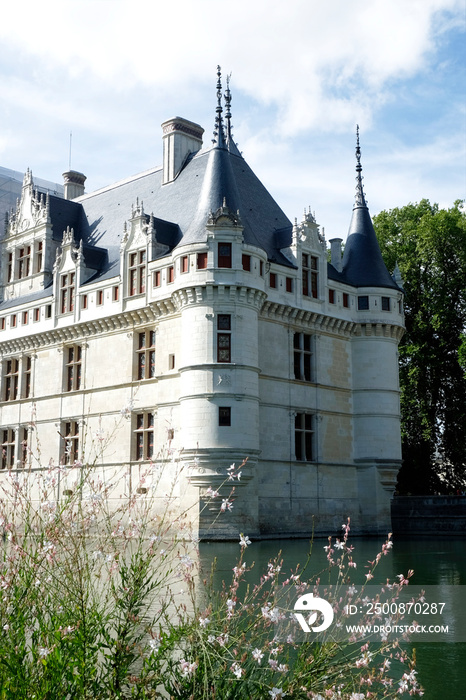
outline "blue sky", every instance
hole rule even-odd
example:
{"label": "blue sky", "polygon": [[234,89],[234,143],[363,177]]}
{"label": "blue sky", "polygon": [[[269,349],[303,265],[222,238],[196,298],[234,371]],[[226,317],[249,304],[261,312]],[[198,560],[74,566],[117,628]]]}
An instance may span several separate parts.
{"label": "blue sky", "polygon": [[29,166],[37,177],[60,183],[69,163],[69,132],[73,133],[71,167],[87,174],[87,192],[162,163],[161,122],[177,114],[205,127],[205,145],[210,143],[215,115],[217,63],[231,79],[234,136],[245,158],[292,221],[310,206],[328,239],[338,236],[345,239],[351,215],[355,182],[355,127],[359,123],[365,188],[371,214],[426,198],[447,207],[466,193],[466,0],[241,0],[180,0],[176,3],[135,0],[44,0],[39,4],[25,0],[3,7],[0,28],[0,166],[23,171]]}

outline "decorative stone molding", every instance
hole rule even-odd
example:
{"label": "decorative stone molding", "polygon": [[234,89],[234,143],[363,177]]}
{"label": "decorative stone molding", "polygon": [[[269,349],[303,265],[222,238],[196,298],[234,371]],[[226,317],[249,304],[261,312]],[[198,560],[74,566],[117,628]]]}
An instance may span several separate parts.
{"label": "decorative stone molding", "polygon": [[312,311],[308,311],[266,300],[261,309],[261,316],[267,318],[292,323],[304,330],[309,329],[336,334],[340,336],[349,337],[351,334],[355,325],[354,322],[341,319]]}

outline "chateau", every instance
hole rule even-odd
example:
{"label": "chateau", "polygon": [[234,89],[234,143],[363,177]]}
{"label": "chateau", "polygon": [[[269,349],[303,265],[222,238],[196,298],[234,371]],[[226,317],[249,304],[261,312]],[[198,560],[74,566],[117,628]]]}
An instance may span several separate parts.
{"label": "chateau", "polygon": [[[86,195],[84,175],[73,170],[64,174],[64,198],[36,192],[31,171],[26,172],[18,205],[7,217],[1,248],[0,353],[1,357],[0,418],[2,445],[1,481],[27,469],[35,470],[51,462],[69,467],[54,491],[58,500],[73,491],[72,467],[93,459],[99,436],[112,434],[112,440],[99,463],[99,474],[125,473],[125,493],[145,493],[139,478],[156,461],[165,463],[166,491],[172,474],[177,476],[173,496],[180,510],[190,505],[197,533],[210,537],[304,535],[334,532],[351,515],[353,533],[386,533],[390,528],[390,503],[401,461],[398,362],[397,350],[404,326],[400,279],[390,275],[383,262],[364,196],[358,133],[356,152],[356,197],[343,256],[339,237],[330,241],[330,252],[313,214],[307,210],[301,222],[292,224],[247,164],[232,138],[229,84],[223,96],[219,70],[213,145],[203,147],[203,128],[179,116],[163,123],[163,165]],[[203,509],[207,487],[219,488],[230,465],[243,463],[241,481],[235,481],[234,508],[209,527],[222,499]],[[232,483],[220,491],[226,499]]]}

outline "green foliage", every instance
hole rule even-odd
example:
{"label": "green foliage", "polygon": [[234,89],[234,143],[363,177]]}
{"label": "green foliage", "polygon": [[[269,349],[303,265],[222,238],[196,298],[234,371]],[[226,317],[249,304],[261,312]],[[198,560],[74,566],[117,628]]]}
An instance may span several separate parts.
{"label": "green foliage", "polygon": [[404,463],[399,476],[400,492],[417,494],[441,492],[451,493],[466,487],[466,377],[464,372],[466,351],[463,333],[466,327],[466,216],[462,202],[457,201],[451,209],[444,210],[425,199],[418,204],[410,204],[404,207],[382,212],[374,218],[374,225],[386,265],[390,271],[398,264],[403,280],[406,333],[400,345],[400,373],[403,455]]}
{"label": "green foliage", "polygon": [[[362,700],[368,687],[381,699],[422,693],[410,660],[395,640],[375,642],[369,654],[363,631],[354,643],[332,636],[317,645],[312,637],[296,640],[297,620],[289,618],[289,589],[297,596],[318,581],[305,579],[306,567],[286,573],[279,557],[269,563],[258,584],[252,585],[246,574],[253,568],[243,561],[249,538],[240,536],[241,554],[230,581],[217,590],[198,572],[196,543],[180,515],[170,510],[171,496],[155,509],[153,495],[122,496],[127,474],[106,481],[104,473],[77,463],[72,467],[52,466],[35,470],[4,473],[7,478],[0,482],[0,528],[4,535],[0,557],[0,700],[152,700],[156,698],[236,700],[261,700],[271,698]],[[348,520],[340,540],[328,541],[326,579],[336,581],[335,601],[342,602],[341,585],[348,583],[352,559]],[[160,465],[149,465],[140,482],[159,488]],[[381,557],[389,553],[391,542],[389,538],[369,568],[370,579]],[[59,499],[57,485],[66,477],[71,494]],[[239,470],[231,466],[220,489],[232,475],[239,480]],[[402,577],[390,587],[394,592],[409,582]],[[277,623],[282,619],[287,624],[277,639]],[[214,507],[217,493],[207,502]]]}

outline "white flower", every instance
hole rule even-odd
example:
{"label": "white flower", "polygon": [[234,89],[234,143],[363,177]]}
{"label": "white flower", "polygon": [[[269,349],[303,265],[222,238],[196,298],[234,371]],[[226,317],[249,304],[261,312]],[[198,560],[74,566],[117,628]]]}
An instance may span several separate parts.
{"label": "white flower", "polygon": [[247,535],[243,535],[241,532],[240,537],[240,546],[243,547],[241,548],[246,547],[251,544],[251,541]]}
{"label": "white flower", "polygon": [[192,566],[193,566],[194,562],[189,555],[184,554],[186,555],[180,555],[180,560],[181,564],[182,564],[189,568]]}
{"label": "white flower", "polygon": [[264,656],[264,655],[259,648],[255,648],[252,653],[253,659],[259,663],[260,664],[262,659]]}
{"label": "white flower", "polygon": [[232,612],[237,602],[231,599],[228,599],[226,603],[229,612]]}
{"label": "white flower", "polygon": [[42,658],[45,658],[49,653],[50,655],[50,651],[48,648],[39,646],[38,649],[39,656]]}
{"label": "white flower", "polygon": [[238,662],[234,662],[231,667],[231,669],[239,680],[244,672],[239,663]]}
{"label": "white flower", "polygon": [[204,618],[200,617],[199,620],[199,622],[202,628],[205,628],[210,623],[210,619],[207,617]]}
{"label": "white flower", "polygon": [[283,698],[287,694],[283,692],[282,688],[273,687],[269,692],[269,694],[272,699],[273,700],[277,700]]}
{"label": "white flower", "polygon": [[226,510],[231,511],[233,506],[232,502],[227,499],[223,499],[222,502],[221,506],[220,508],[221,512],[225,512]]}
{"label": "white flower", "polygon": [[158,639],[151,639],[150,641],[149,639],[149,644],[151,651],[151,653],[155,653],[159,650],[160,646],[160,640]]}
{"label": "white flower", "polygon": [[343,542],[341,542],[337,539],[334,546],[335,546],[336,549],[340,549],[340,550],[344,549],[344,545],[345,546]]}

